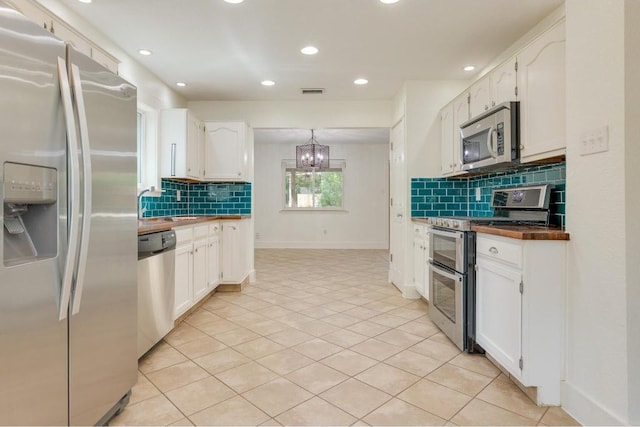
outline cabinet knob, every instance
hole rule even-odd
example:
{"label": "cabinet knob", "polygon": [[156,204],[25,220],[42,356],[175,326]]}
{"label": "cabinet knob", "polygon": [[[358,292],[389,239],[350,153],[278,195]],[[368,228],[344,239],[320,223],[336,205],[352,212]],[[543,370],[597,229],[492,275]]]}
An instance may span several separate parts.
{"label": "cabinet knob", "polygon": [[497,248],[493,246],[489,248],[489,252],[493,254],[498,254],[499,252]]}
{"label": "cabinet knob", "polygon": [[241,172],[239,172],[236,174],[240,177],[241,176]]}
{"label": "cabinet knob", "polygon": [[485,105],[485,111],[489,109],[489,106],[487,105]]}
{"label": "cabinet knob", "polygon": [[496,105],[495,101],[492,101],[491,105],[492,107]]}
{"label": "cabinet knob", "polygon": [[190,251],[190,254],[192,255],[195,253],[192,251]]}
{"label": "cabinet knob", "polygon": [[526,148],[525,147],[522,143],[520,146],[520,150],[522,151]]}

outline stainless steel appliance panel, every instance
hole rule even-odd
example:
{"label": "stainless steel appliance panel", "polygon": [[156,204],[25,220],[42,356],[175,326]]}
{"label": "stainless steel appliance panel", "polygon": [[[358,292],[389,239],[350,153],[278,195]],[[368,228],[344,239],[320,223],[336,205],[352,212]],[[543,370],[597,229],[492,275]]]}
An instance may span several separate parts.
{"label": "stainless steel appliance panel", "polygon": [[465,351],[465,330],[466,326],[463,311],[463,294],[465,286],[463,275],[442,269],[430,263],[429,267],[430,281],[430,301],[431,307],[429,314],[431,319],[461,350]]}
{"label": "stainless steel appliance panel", "polygon": [[[65,131],[56,64],[57,58],[65,55],[64,44],[46,31],[33,24],[0,1],[0,90],[3,100],[0,106],[0,165],[10,162],[56,169],[59,185],[57,189],[57,202],[45,209],[53,209],[54,225],[48,238],[52,239],[53,255],[45,259],[14,266],[0,265],[0,425],[64,425],[68,424],[67,401],[67,319],[58,320],[58,307],[60,300],[62,269],[66,260],[67,240]],[[0,203],[0,217],[4,218],[4,204]],[[0,248],[0,259],[4,259],[4,242]],[[4,200],[4,186],[0,186],[0,196]]]}
{"label": "stainless steel appliance panel", "polygon": [[[83,283],[76,284],[72,300],[69,349],[69,401],[70,421],[71,425],[95,425],[131,388],[137,380],[137,224],[136,201],[136,88],[82,54],[70,48],[68,60],[70,72],[76,67],[79,73],[86,116],[86,127],[90,148],[90,176],[83,177],[91,193],[90,232],[88,236],[87,259]],[[78,120],[82,134],[83,118],[80,110]]]}
{"label": "stainless steel appliance panel", "polygon": [[139,358],[164,337],[174,327],[175,275],[175,248],[161,253],[138,260],[138,349],[137,354]]}
{"label": "stainless steel appliance panel", "polygon": [[465,232],[451,231],[436,228],[432,228],[430,235],[429,258],[435,262],[457,272],[463,273],[465,257],[464,253],[465,247]]}

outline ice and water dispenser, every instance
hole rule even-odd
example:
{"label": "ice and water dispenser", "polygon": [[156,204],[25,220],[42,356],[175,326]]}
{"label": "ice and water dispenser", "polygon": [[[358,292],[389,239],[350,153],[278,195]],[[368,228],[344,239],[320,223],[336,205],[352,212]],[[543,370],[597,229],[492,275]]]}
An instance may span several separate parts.
{"label": "ice and water dispenser", "polygon": [[27,263],[56,256],[58,229],[57,224],[58,218],[57,195],[57,170],[53,168],[13,163],[6,162],[3,166],[3,222],[4,226],[3,251],[4,266],[8,267]]}

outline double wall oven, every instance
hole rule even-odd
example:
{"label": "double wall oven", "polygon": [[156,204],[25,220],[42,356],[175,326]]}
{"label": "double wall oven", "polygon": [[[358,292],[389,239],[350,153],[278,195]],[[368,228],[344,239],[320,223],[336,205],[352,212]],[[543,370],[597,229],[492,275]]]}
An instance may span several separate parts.
{"label": "double wall oven", "polygon": [[427,218],[427,222],[432,228],[430,235],[429,267],[430,283],[430,318],[461,350],[469,352],[484,352],[475,342],[476,283],[475,279],[476,249],[476,234],[471,228],[475,224],[508,225],[549,225],[550,212],[549,208],[551,185],[534,186],[497,189],[493,190],[491,204],[495,216],[483,217],[435,217]]}
{"label": "double wall oven", "polygon": [[442,224],[449,224],[448,220],[440,219],[434,222],[430,235],[429,269],[430,281],[430,317],[460,349],[473,352],[475,348],[474,332],[475,306],[475,232],[469,231],[462,231],[444,228]]}

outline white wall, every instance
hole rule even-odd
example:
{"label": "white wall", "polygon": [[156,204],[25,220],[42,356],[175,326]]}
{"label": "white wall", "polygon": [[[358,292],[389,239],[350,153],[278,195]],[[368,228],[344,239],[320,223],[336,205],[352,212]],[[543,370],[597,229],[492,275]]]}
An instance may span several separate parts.
{"label": "white wall", "polygon": [[638,136],[640,132],[640,76],[640,27],[640,1],[627,1],[625,7],[625,115],[626,133],[625,157],[626,247],[627,301],[627,333],[628,394],[629,412],[628,423],[632,425],[640,425],[640,261],[640,166],[640,140]]}
{"label": "white wall", "polygon": [[284,188],[281,164],[282,159],[295,159],[295,144],[275,143],[262,143],[255,141],[255,233],[260,236],[255,241],[257,248],[337,248],[388,249],[388,144],[349,143],[330,145],[331,159],[345,159],[346,167],[344,174],[344,206],[346,211],[317,212],[283,211],[283,196]]}
{"label": "white wall", "polygon": [[[582,423],[609,425],[627,423],[628,398],[627,286],[631,284],[626,274],[625,179],[625,148],[631,140],[625,133],[625,54],[624,1],[580,0],[566,0],[567,146],[567,228],[571,236],[568,249],[567,378],[563,391],[563,406]],[[579,150],[580,133],[602,126],[609,126],[609,152],[581,157]],[[631,356],[638,362],[637,353]]]}
{"label": "white wall", "polygon": [[64,6],[57,0],[36,0],[57,15],[96,44],[121,61],[119,65],[119,74],[138,88],[138,100],[150,107],[158,110],[168,108],[186,108],[186,99],[169,87],[156,76],[128,55],[105,35],[92,26],[85,20]]}

